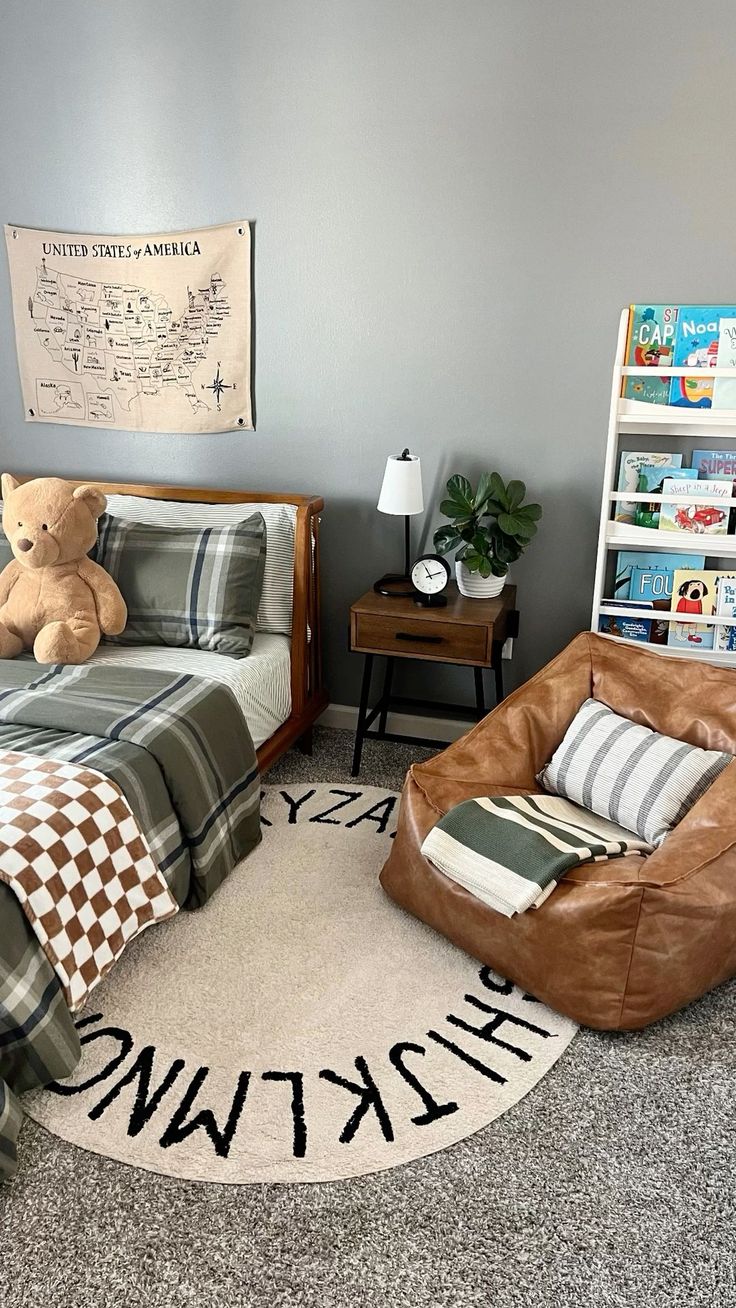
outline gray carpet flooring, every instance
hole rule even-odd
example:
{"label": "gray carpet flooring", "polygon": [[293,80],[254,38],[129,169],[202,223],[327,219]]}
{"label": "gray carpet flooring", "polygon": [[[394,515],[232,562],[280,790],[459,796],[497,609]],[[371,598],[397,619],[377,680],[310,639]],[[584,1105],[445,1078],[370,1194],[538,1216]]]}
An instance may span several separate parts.
{"label": "gray carpet flooring", "polygon": [[[260,1186],[236,1188],[191,1184],[138,1171],[74,1148],[29,1121],[23,1126],[20,1174],[0,1195],[0,1305],[4,1308],[176,1308],[258,1308],[277,1305],[329,1308],[438,1308],[477,1305],[487,1308],[701,1308],[736,1306],[734,1177],[736,1173],[736,985],[732,984],[641,1034],[579,1033],[567,1052],[531,1094],[490,1127],[449,1150],[394,1171],[343,1182],[309,1187]],[[312,760],[290,753],[269,780],[347,780],[351,739],[347,733],[319,730]],[[361,781],[397,788],[416,749],[368,742]]]}

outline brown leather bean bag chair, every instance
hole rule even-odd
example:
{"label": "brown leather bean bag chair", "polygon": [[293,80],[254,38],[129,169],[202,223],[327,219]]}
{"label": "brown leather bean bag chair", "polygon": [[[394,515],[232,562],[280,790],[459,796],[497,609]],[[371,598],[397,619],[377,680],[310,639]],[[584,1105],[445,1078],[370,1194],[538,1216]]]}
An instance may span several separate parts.
{"label": "brown leather bean bag chair", "polygon": [[736,672],[691,660],[679,660],[586,632],[461,739],[428,762],[412,766],[406,778],[394,848],[380,875],[383,888],[395,901],[481,961],[580,1023],[603,1029],[638,1029],[682,1007],[736,973],[736,765],[730,765],[654,854],[586,864],[570,872],[541,907],[509,919],[485,906],[420,856],[421,843],[440,815],[462,800],[479,795],[529,794],[540,791],[534,778],[553,753],[583,701],[592,696],[626,718],[696,746],[736,753]]}

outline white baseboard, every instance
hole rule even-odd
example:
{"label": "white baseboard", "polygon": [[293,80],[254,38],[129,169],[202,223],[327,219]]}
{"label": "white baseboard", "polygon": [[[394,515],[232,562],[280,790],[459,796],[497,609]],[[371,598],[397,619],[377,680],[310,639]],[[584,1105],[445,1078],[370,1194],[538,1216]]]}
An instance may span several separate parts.
{"label": "white baseboard", "polygon": [[[449,742],[458,739],[476,723],[470,720],[435,718],[436,717],[390,712],[387,721],[387,730],[394,733],[412,735]],[[331,703],[317,721],[318,725],[355,731],[358,717],[358,707],[354,706]],[[373,722],[371,729],[375,729],[377,723]]]}

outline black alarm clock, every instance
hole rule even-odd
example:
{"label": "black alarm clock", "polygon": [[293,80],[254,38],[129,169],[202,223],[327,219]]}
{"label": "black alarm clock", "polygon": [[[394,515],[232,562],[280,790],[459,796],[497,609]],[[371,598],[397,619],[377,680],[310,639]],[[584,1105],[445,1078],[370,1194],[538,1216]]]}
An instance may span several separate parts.
{"label": "black alarm clock", "polygon": [[437,554],[426,554],[419,557],[413,564],[410,574],[411,581],[417,593],[414,597],[415,603],[428,607],[438,607],[447,605],[447,598],[443,593],[450,579],[450,568],[444,558]]}

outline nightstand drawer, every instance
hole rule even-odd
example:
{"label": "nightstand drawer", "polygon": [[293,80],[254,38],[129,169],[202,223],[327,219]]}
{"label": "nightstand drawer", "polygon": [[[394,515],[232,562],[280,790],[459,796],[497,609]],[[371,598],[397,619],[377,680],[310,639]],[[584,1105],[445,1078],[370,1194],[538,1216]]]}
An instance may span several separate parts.
{"label": "nightstand drawer", "polygon": [[379,614],[352,612],[351,647],[356,651],[470,664],[490,664],[490,652],[487,626],[437,620],[434,611],[431,620],[399,616],[390,617]]}

